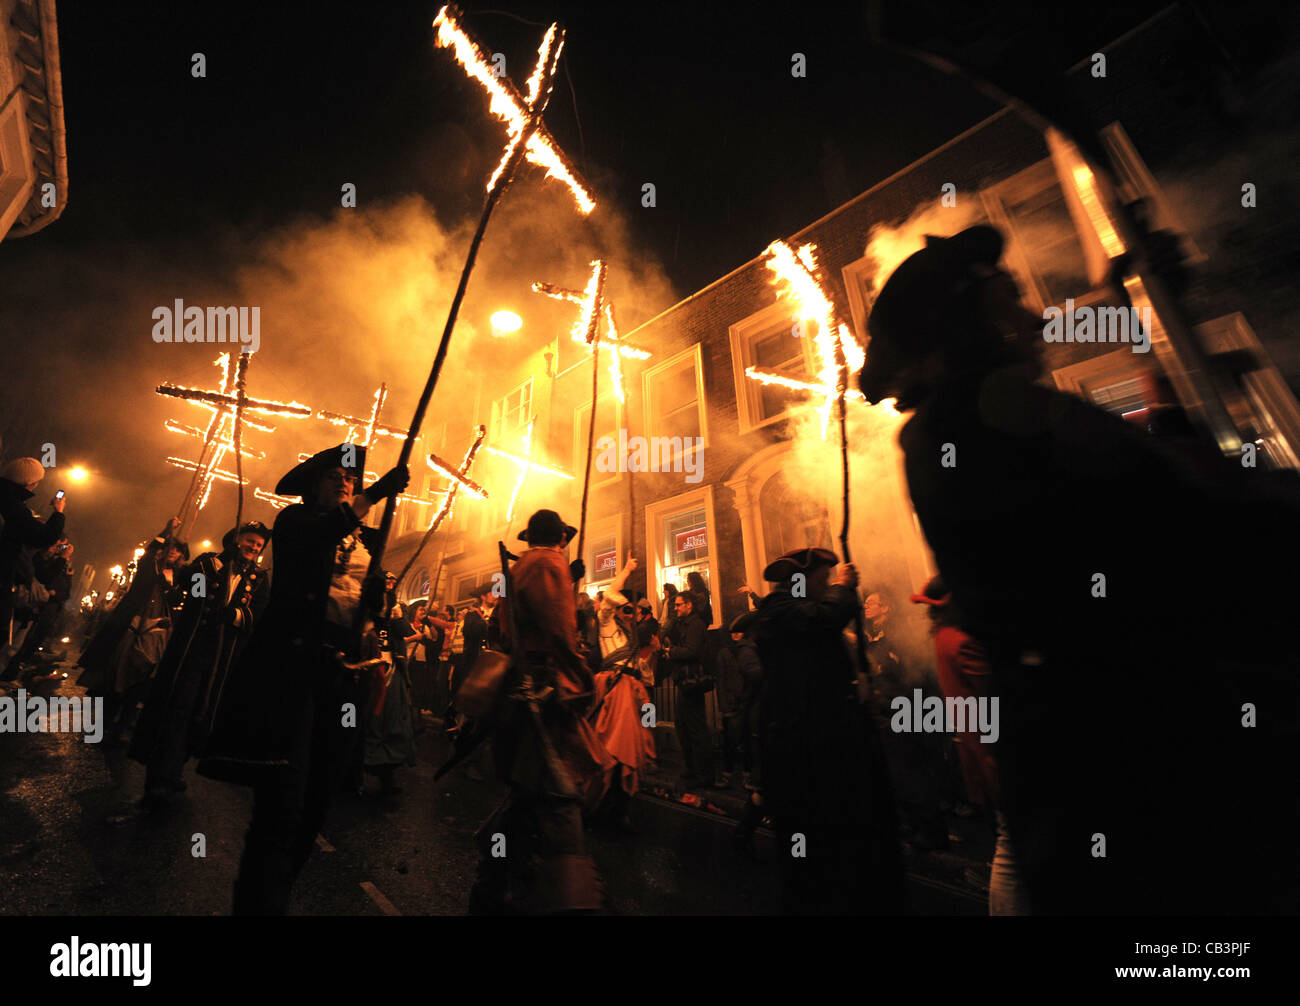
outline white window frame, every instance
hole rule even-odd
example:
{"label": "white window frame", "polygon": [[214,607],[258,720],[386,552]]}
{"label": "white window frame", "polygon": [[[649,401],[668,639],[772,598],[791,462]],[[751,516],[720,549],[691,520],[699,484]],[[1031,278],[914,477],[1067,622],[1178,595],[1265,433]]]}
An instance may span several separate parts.
{"label": "white window frame", "polygon": [[[643,373],[643,432],[647,438],[660,435],[656,431],[656,407],[652,389],[655,378],[667,371],[681,367],[682,361],[689,359],[694,369],[697,394],[697,411],[699,419],[701,446],[706,449],[709,444],[708,421],[704,386],[701,344],[697,343],[666,359]],[[678,455],[675,451],[670,460],[676,468]],[[687,459],[683,456],[681,467],[685,470],[687,466]],[[692,446],[692,451],[700,448]]]}
{"label": "white window frame", "polygon": [[[507,393],[493,400],[491,407],[491,420],[489,428],[492,440],[498,442],[524,429],[530,420],[536,416],[533,397],[535,391],[534,380],[531,375],[528,379],[515,386]],[[504,428],[507,402],[512,397],[521,392],[524,388],[528,388],[528,404],[527,409],[522,410],[523,422],[508,430]]]}
{"label": "white window frame", "polygon": [[[723,610],[719,563],[718,527],[715,515],[713,485],[709,484],[685,493],[647,505],[645,509],[647,555],[646,571],[647,593],[651,594],[657,607],[663,597],[663,586],[667,579],[660,544],[663,540],[665,519],[682,511],[704,507],[710,546],[708,560],[710,596],[714,619],[710,628],[720,627]],[[676,585],[681,589],[685,589],[684,579]]]}
{"label": "white window frame", "polygon": [[[584,545],[589,555],[582,557],[589,574],[594,572],[594,546],[596,541],[612,534],[615,540],[615,569],[612,575],[597,581],[590,580],[590,576],[584,579],[582,589],[594,598],[596,592],[607,588],[626,563],[627,555],[621,512],[590,522]],[[570,561],[578,559],[576,538],[570,542],[569,549]]]}
{"label": "white window frame", "polygon": [[[784,322],[792,328],[797,322],[788,304],[779,301],[728,327],[740,433],[744,434],[787,420],[793,411],[791,406],[774,415],[763,419],[761,414],[761,384],[747,377],[744,371],[753,364],[751,349],[755,337],[769,333]],[[798,340],[809,379],[814,380],[814,363],[810,336]],[[816,323],[808,323],[810,331]]]}
{"label": "white window frame", "polygon": [[[1054,185],[1060,188],[1060,182],[1051,158],[1046,158],[981,191],[980,195],[990,224],[999,230],[1006,240],[1002,260],[1013,275],[1028,306],[1041,316],[1048,306],[1064,306],[1047,300],[1047,291],[1032,266],[1006,209],[1008,203],[1026,199]],[[1105,284],[1100,287],[1079,291],[1073,298],[1076,308],[1106,302],[1111,293]],[[1076,233],[1082,247],[1084,238]]]}

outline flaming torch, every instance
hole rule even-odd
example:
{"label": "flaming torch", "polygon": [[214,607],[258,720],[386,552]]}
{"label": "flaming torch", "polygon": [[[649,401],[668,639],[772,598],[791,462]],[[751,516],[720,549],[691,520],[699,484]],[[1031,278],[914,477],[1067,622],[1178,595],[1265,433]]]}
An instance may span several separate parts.
{"label": "flaming torch", "polygon": [[[817,408],[822,420],[822,435],[825,439],[831,404],[835,405],[840,434],[842,486],[842,518],[840,541],[844,562],[851,562],[849,539],[850,513],[850,481],[846,410],[851,372],[860,369],[865,360],[865,353],[843,323],[837,323],[833,304],[825,293],[816,257],[816,245],[805,244],[793,249],[783,241],[775,241],[767,249],[767,267],[774,275],[779,297],[786,297],[791,301],[800,320],[814,322],[817,328],[815,339],[820,365],[817,382],[809,384],[809,389],[823,393],[823,403]],[[855,608],[855,629],[859,667],[867,667],[862,608],[859,603]],[[772,383],[796,384],[801,382],[771,381],[778,376],[747,368],[747,376]],[[880,403],[877,408],[893,413],[893,401]]]}
{"label": "flaming torch", "polygon": [[241,353],[235,374],[231,375],[229,354],[222,354],[215,362],[222,372],[220,387],[216,391],[186,388],[166,383],[155,388],[158,394],[191,402],[208,409],[213,413],[205,431],[171,421],[166,424],[168,429],[204,438],[198,460],[191,462],[169,457],[167,461],[194,473],[179,512],[183,522],[178,531],[183,537],[207,502],[213,480],[234,482],[242,486],[242,470],[233,476],[219,468],[227,453],[233,451],[239,466],[241,457],[250,456],[239,442],[240,426],[245,423],[257,429],[270,432],[274,428],[247,417],[245,413],[301,417],[311,415],[312,409],[295,402],[284,403],[247,397],[243,389],[251,353]]}
{"label": "flaming torch", "polygon": [[464,488],[477,498],[488,499],[488,493],[467,477],[486,434],[486,427],[480,424],[475,431],[475,437],[458,468],[452,469],[434,455],[430,454],[428,461],[430,468],[450,479],[442,504],[417,548],[398,576],[398,584],[402,582],[444,520],[451,516],[458,489]]}
{"label": "flaming torch", "polygon": [[[447,317],[433,364],[405,437],[398,465],[407,465],[443,365],[461,303],[493,209],[509,185],[522,158],[547,168],[547,176],[561,179],[585,215],[596,206],[587,188],[542,123],[542,118],[551,94],[565,35],[554,22],[546,32],[539,47],[536,65],[526,84],[526,93],[521,95],[507,78],[499,77],[481,46],[463,28],[459,9],[450,4],[441,9],[434,22],[436,46],[449,49],[469,77],[479,83],[490,96],[489,111],[507,124],[508,140],[500,162],[487,184],[485,201]],[[383,554],[398,500],[392,496],[386,502],[368,575],[375,578],[382,568]],[[356,629],[359,633],[365,606],[358,606]]]}

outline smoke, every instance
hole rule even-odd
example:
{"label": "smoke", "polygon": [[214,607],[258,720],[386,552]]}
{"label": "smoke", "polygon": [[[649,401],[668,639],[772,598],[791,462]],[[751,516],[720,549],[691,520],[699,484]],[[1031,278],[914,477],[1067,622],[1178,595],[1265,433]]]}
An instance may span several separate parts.
{"label": "smoke", "polygon": [[[203,428],[208,410],[154,393],[160,383],[215,390],[220,377],[215,358],[235,345],[154,343],[152,309],[182,299],[186,306],[258,306],[261,348],[249,362],[248,395],[360,416],[368,413],[374,391],[386,381],[389,394],[381,421],[400,428],[408,425],[434,357],[475,220],[444,224],[426,201],[412,197],[367,208],[339,209],[329,219],[307,218],[254,235],[231,230],[146,245],[35,247],[8,267],[15,293],[0,304],[0,329],[6,345],[28,344],[29,352],[10,354],[7,392],[0,424],[5,456],[40,455],[42,443],[55,443],[59,467],[50,471],[32,506],[43,510],[47,490],[68,489],[68,530],[80,558],[97,565],[101,592],[108,566],[127,561],[135,544],[157,532],[181,504],[191,474],[164,463],[167,456],[197,457],[199,441],[164,429],[167,418]],[[631,249],[625,222],[604,206],[584,220],[554,183],[522,179],[510,191],[490,223],[424,427],[427,432],[446,424],[449,456],[460,458],[476,422],[486,422],[500,377],[573,325],[572,307],[529,292],[535,279],[581,287],[594,256],[610,261],[609,288],[625,330],[678,299],[658,263]],[[254,487],[270,491],[302,452],[315,452],[342,441],[345,430],[314,418],[260,417],[276,427],[272,434],[244,428],[243,444],[267,457],[244,460],[244,519],[274,520],[269,504],[253,499]],[[217,542],[234,521],[236,486],[217,481],[190,539]],[[505,338],[494,337],[487,318],[502,307],[522,316],[524,329]],[[383,438],[366,466],[380,473],[395,462],[401,441]],[[62,472],[78,463],[92,472],[86,483],[66,483]]]}
{"label": "smoke", "polygon": [[[912,513],[897,437],[906,418],[885,404],[872,406],[851,398],[847,403],[846,419],[850,480],[850,550],[861,580],[861,594],[883,592],[892,604],[887,636],[912,680],[918,683],[934,664],[927,614],[907,599],[922,588],[933,571],[933,561]],[[783,474],[787,485],[808,503],[823,506],[835,549],[838,553],[843,491],[839,427],[833,405],[824,424],[819,399],[793,406],[787,430],[793,441]],[[984,219],[978,196],[959,193],[954,207],[936,202],[919,207],[900,222],[874,225],[868,233],[864,252],[872,271],[865,284],[868,298],[873,299],[895,268],[910,255],[924,247],[925,235],[949,236]]]}

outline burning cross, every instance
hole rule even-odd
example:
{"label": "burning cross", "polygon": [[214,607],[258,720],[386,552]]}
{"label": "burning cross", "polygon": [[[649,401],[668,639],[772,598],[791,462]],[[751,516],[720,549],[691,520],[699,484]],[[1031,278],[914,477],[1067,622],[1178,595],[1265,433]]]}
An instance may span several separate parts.
{"label": "burning cross", "polygon": [[[245,417],[246,412],[299,417],[312,415],[312,409],[295,402],[284,403],[247,397],[241,392],[251,355],[241,352],[235,372],[231,374],[229,354],[223,354],[214,362],[223,370],[220,385],[217,391],[186,388],[165,383],[155,388],[158,394],[191,402],[209,409],[213,414],[205,432],[169,420],[167,427],[174,431],[202,437],[203,443],[199,458],[192,462],[176,458],[167,458],[169,463],[194,473],[181,508],[184,530],[206,505],[213,480],[241,483],[239,477],[219,468],[227,453],[234,450],[233,430],[244,424],[271,433],[274,428]],[[240,448],[243,456],[256,456]]]}
{"label": "burning cross", "polygon": [[467,477],[468,473],[485,436],[487,427],[480,425],[475,429],[475,438],[458,467],[453,468],[432,453],[427,457],[430,468],[447,478],[450,482],[443,492],[443,502],[418,546],[398,576],[398,583],[403,582],[407,574],[443,521],[451,515],[455,499],[459,490],[464,488],[473,495],[484,499],[488,498],[488,493]]}
{"label": "burning cross", "polygon": [[559,469],[531,459],[531,439],[535,417],[529,420],[522,437],[523,456],[517,455],[491,446],[485,447],[488,452],[513,463],[519,467],[519,474],[512,493],[507,513],[507,525],[513,518],[513,510],[528,473],[534,471],[554,477],[571,480],[575,477]]}
{"label": "burning cross", "polygon": [[[804,381],[749,366],[745,372],[747,377],[766,385],[774,385],[823,395],[823,400],[817,408],[822,420],[822,435],[824,440],[832,406],[841,396],[863,400],[862,392],[848,386],[850,373],[860,369],[865,361],[864,351],[843,323],[836,323],[834,307],[824,292],[820,269],[815,259],[816,245],[805,244],[793,249],[783,241],[775,241],[766,249],[768,269],[774,274],[779,298],[786,297],[794,303],[798,320],[815,322],[817,326],[815,340],[820,365],[816,381]],[[877,404],[884,412],[893,413],[892,399]]]}
{"label": "burning cross", "polygon": [[[369,449],[380,435],[398,439],[406,437],[406,430],[379,423],[379,417],[385,403],[387,395],[386,383],[381,383],[380,388],[374,393],[372,408],[368,416],[360,417],[323,410],[316,410],[316,418],[325,420],[337,426],[348,426],[345,442],[356,443]],[[364,430],[365,436],[359,442],[355,438],[359,429]]]}
{"label": "burning cross", "polygon": [[442,8],[433,23],[436,30],[435,45],[449,48],[468,76],[479,83],[490,96],[490,112],[506,124],[509,138],[502,157],[487,186],[488,194],[493,193],[522,141],[525,159],[546,169],[546,177],[559,179],[567,186],[582,213],[589,214],[596,205],[583,181],[551,136],[541,120],[550,96],[565,36],[555,22],[550,25],[539,47],[537,63],[526,85],[526,95],[521,94],[509,78],[497,76],[494,66],[482,48],[461,25],[462,12],[452,4]]}
{"label": "burning cross", "polygon": [[463,488],[476,498],[487,499],[490,494],[467,476],[486,434],[486,426],[480,425],[476,428],[474,441],[468,449],[460,465],[456,468],[452,468],[435,455],[430,454],[427,460],[430,468],[449,479],[448,488],[443,492],[444,500],[430,527],[430,533],[436,530],[443,520],[451,515],[455,499],[459,490]]}
{"label": "burning cross", "polygon": [[[562,288],[546,282],[533,282],[532,290],[557,300],[565,301],[580,305],[579,317],[570,333],[574,342],[591,344],[589,336],[592,323],[593,308],[600,284],[599,275],[602,265],[600,259],[592,262],[592,275],[585,290],[581,291]],[[600,306],[609,338],[597,338],[596,346],[611,351],[611,361],[609,369],[615,394],[620,402],[625,402],[625,388],[619,356],[640,360],[648,359],[652,353],[620,342],[615,320],[613,304],[600,292]]]}

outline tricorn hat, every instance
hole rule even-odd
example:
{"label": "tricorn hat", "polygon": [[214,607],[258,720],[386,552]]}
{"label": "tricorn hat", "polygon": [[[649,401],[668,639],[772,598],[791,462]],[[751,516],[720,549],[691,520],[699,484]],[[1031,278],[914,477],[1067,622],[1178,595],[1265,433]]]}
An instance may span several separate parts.
{"label": "tricorn hat", "polygon": [[729,625],[728,631],[732,633],[744,633],[753,628],[757,621],[758,617],[758,613],[754,611],[748,611],[735,618]]}
{"label": "tricorn hat", "polygon": [[533,545],[566,545],[577,533],[577,529],[565,523],[556,511],[544,509],[536,512],[530,517],[526,529],[518,534],[518,539]]}
{"label": "tricorn hat", "polygon": [[[334,468],[343,468],[357,478],[358,486],[363,477],[366,455],[365,446],[353,444],[342,444],[322,451],[301,462],[278,481],[275,491],[277,495],[308,497],[312,492],[314,483],[321,472]],[[347,455],[351,455],[352,465],[343,463]]]}
{"label": "tricorn hat", "polygon": [[261,536],[266,544],[270,543],[272,532],[270,528],[260,521],[252,521],[235,528],[231,528],[223,537],[222,544],[224,549],[228,549],[233,546],[239,536],[246,533],[252,533]]}
{"label": "tricorn hat", "polygon": [[946,238],[927,235],[925,248],[911,255],[891,273],[873,304],[867,327],[871,337],[867,352],[867,360],[859,375],[859,385],[868,402],[877,402],[889,392],[891,382],[907,361],[921,358],[950,339],[965,337],[965,328],[951,323],[953,312],[980,281],[994,274],[1004,246],[1003,236],[993,227],[978,225]]}
{"label": "tricorn hat", "polygon": [[769,582],[783,582],[789,580],[795,572],[809,573],[823,566],[836,566],[839,560],[835,553],[817,546],[789,551],[768,565],[763,572],[764,579]]}

